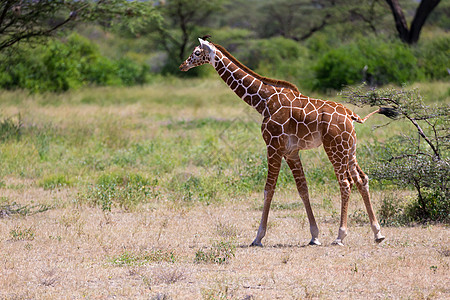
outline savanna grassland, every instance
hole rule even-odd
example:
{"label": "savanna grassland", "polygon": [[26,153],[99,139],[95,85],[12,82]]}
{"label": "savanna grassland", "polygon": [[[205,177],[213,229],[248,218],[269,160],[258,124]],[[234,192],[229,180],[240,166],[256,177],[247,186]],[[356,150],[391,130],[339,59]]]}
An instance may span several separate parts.
{"label": "savanna grassland", "polygon": [[[18,91],[0,93],[0,299],[105,299],[116,298],[161,299],[441,299],[450,299],[450,230],[443,224],[383,227],[385,242],[375,245],[361,198],[355,191],[351,197],[349,234],[343,247],[331,246],[339,225],[339,190],[331,166],[322,148],[301,152],[314,212],[319,224],[322,247],[307,246],[310,236],[306,215],[287,166],[283,165],[269,218],[269,226],[263,248],[248,248],[256,233],[263,201],[263,189],[266,172],[265,146],[259,131],[260,116],[232,93],[218,78],[201,80],[158,80],[148,85],[130,88],[112,87],[85,88],[61,94],[30,94]],[[369,144],[412,129],[407,123],[395,122],[375,130],[374,126],[390,122],[381,116],[375,116],[363,125],[357,123],[359,165],[365,170],[373,157]],[[383,203],[390,199],[405,203],[414,196],[413,190],[401,190],[395,186],[372,181],[371,192],[374,205],[379,215]],[[449,83],[436,82],[416,85],[430,103],[450,101]],[[363,116],[374,108],[354,109]]]}

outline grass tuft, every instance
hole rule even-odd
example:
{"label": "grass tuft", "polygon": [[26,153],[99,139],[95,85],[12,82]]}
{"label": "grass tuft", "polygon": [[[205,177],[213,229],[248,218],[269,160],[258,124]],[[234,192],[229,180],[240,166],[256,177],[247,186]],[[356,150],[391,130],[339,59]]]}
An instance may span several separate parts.
{"label": "grass tuft", "polygon": [[152,251],[132,252],[126,251],[121,254],[111,258],[110,260],[113,265],[120,266],[129,266],[142,265],[155,262],[166,262],[175,263],[177,259],[175,254],[173,251],[155,250],[150,250]]}
{"label": "grass tuft", "polygon": [[16,121],[14,118],[6,118],[2,120],[0,120],[0,142],[4,142],[10,139],[14,139],[19,140],[20,136],[21,136],[21,132],[23,125],[22,121],[21,116],[19,113]]}
{"label": "grass tuft", "polygon": [[55,175],[50,175],[43,178],[38,184],[41,187],[45,190],[50,190],[57,189],[65,187],[69,187],[72,186],[72,182],[68,179],[67,175],[63,174],[57,174]]}
{"label": "grass tuft", "polygon": [[22,228],[21,226],[17,226],[11,230],[10,233],[11,240],[16,241],[30,241],[34,240],[35,236],[35,232],[33,228],[33,227]]}
{"label": "grass tuft", "polygon": [[214,242],[211,247],[204,250],[200,249],[196,252],[194,262],[199,263],[208,263],[223,264],[229,262],[230,259],[235,257],[235,253],[236,247],[232,242],[226,241]]}
{"label": "grass tuft", "polygon": [[103,211],[111,211],[112,205],[117,205],[122,208],[128,210],[136,208],[139,204],[144,203],[151,199],[157,198],[160,195],[157,189],[158,179],[151,180],[146,178],[139,174],[129,173],[130,174],[114,173],[106,173],[99,177],[96,184],[89,186],[85,192],[78,195],[78,200],[81,202],[85,202],[101,207]]}

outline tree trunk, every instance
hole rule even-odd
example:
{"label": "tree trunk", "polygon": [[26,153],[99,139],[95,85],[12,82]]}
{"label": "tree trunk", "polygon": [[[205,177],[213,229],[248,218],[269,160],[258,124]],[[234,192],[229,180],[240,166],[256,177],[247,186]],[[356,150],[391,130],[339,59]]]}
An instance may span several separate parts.
{"label": "tree trunk", "polygon": [[416,43],[419,39],[421,30],[426,20],[435,7],[439,4],[440,0],[422,0],[419,6],[416,11],[415,15],[411,24],[411,28],[409,29],[403,12],[401,8],[398,0],[386,0],[389,6],[394,17],[395,22],[397,31],[400,39],[404,42],[408,44],[412,44]]}
{"label": "tree trunk", "polygon": [[416,44],[419,39],[420,33],[423,26],[426,20],[434,8],[439,4],[440,0],[422,0],[417,10],[413,20],[411,24],[411,27],[409,33],[409,44],[414,44],[415,42]]}

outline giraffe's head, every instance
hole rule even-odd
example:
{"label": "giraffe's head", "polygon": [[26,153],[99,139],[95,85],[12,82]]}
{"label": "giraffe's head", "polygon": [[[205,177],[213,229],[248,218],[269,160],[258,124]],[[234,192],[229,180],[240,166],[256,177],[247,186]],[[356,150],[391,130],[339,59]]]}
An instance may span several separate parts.
{"label": "giraffe's head", "polygon": [[195,48],[193,52],[186,61],[182,63],[179,67],[181,71],[187,71],[192,68],[201,65],[208,63],[214,65],[214,61],[215,53],[214,48],[215,48],[213,44],[203,39],[199,38],[200,45]]}

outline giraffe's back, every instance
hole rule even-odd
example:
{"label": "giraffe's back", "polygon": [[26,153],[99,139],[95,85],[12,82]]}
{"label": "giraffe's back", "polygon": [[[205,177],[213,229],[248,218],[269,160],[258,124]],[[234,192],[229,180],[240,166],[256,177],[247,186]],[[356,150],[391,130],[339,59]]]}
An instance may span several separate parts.
{"label": "giraffe's back", "polygon": [[356,136],[354,130],[352,116],[355,114],[339,103],[317,99],[312,99],[295,92],[281,89],[277,93],[273,94],[268,100],[262,128],[264,140],[268,143],[274,142],[276,147],[283,149],[283,152],[316,148],[323,143],[325,148],[332,147],[344,148],[344,146],[352,148],[356,141]]}

